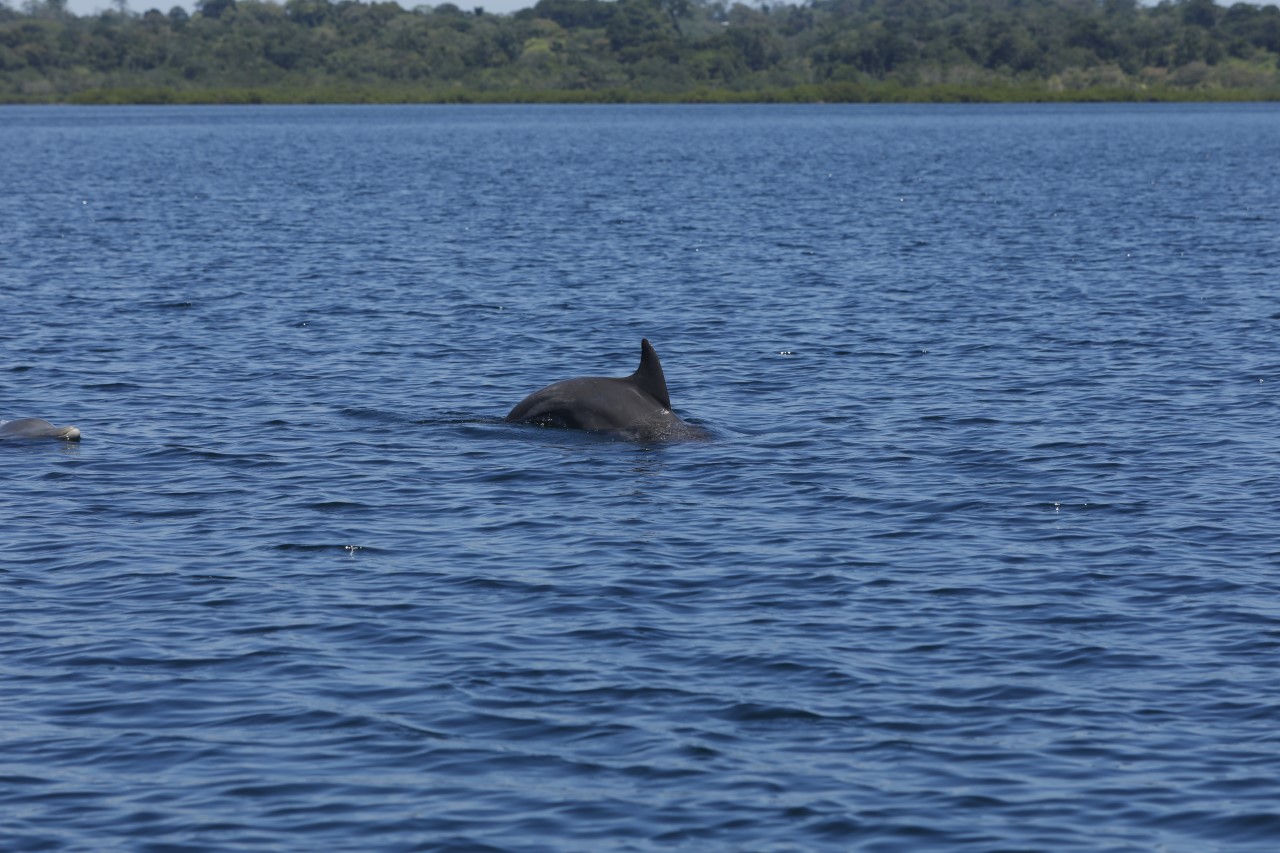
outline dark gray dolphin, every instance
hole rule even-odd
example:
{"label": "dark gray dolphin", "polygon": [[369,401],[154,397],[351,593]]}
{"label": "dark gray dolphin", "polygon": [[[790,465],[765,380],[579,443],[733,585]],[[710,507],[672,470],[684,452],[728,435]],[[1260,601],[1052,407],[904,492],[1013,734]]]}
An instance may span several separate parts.
{"label": "dark gray dolphin", "polygon": [[14,439],[55,438],[70,441],[80,441],[80,430],[74,426],[58,427],[45,420],[38,418],[22,418],[0,423],[0,439]]}
{"label": "dark gray dolphin", "polygon": [[560,381],[532,393],[515,406],[506,417],[506,421],[530,423],[546,426],[616,432],[629,437],[649,440],[671,438],[709,438],[705,430],[685,422],[672,411],[664,373],[657,354],[648,340],[642,339],[640,365],[633,374],[624,378],[586,377]]}

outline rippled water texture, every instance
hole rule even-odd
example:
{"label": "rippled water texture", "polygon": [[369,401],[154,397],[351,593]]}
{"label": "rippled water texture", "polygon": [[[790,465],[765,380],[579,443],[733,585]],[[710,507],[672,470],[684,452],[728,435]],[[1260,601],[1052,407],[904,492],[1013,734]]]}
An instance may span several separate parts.
{"label": "rippled water texture", "polygon": [[[0,848],[7,850],[1066,850],[1273,851],[1280,840],[1280,417],[1280,107],[1147,105],[999,107],[0,108],[0,419],[34,416],[80,427],[83,440],[0,443]],[[556,379],[632,372],[643,336],[658,348],[676,411],[714,433],[711,442],[647,443],[501,422],[515,401]]]}

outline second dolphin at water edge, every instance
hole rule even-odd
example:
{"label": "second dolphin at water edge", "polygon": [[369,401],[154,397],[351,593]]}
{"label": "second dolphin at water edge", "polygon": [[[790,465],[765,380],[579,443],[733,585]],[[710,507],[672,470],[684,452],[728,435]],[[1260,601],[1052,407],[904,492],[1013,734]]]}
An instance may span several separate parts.
{"label": "second dolphin at water edge", "polygon": [[37,418],[21,418],[0,423],[0,440],[7,439],[20,439],[53,438],[70,441],[80,441],[80,430],[74,426],[58,427],[43,419]]}

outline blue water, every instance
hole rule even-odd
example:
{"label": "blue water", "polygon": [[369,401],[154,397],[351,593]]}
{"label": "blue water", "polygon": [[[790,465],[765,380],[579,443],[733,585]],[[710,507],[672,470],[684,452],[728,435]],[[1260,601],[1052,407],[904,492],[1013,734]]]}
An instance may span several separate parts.
{"label": "blue water", "polygon": [[[1073,106],[0,108],[0,419],[35,416],[80,427],[84,440],[0,443],[0,850],[349,850],[816,850],[1275,851],[1280,828],[1280,106]],[[555,379],[631,373],[644,336],[658,348],[675,410],[713,433],[711,442],[647,443],[501,422],[515,401]]]}

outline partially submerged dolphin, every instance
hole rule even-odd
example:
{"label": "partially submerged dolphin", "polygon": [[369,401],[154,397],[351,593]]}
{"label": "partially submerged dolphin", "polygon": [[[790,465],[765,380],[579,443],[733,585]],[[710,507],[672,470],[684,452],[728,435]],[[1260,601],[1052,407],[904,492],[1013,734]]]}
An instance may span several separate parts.
{"label": "partially submerged dolphin", "polygon": [[657,354],[648,340],[642,339],[640,365],[632,375],[623,378],[586,377],[560,381],[532,393],[514,407],[506,417],[507,422],[520,422],[548,426],[614,432],[629,437],[648,440],[672,438],[708,438],[707,432],[699,427],[686,423],[672,411],[664,374]]}
{"label": "partially submerged dolphin", "polygon": [[53,438],[70,441],[80,441],[80,430],[73,426],[58,427],[45,420],[38,418],[22,418],[0,423],[0,439],[16,439]]}

